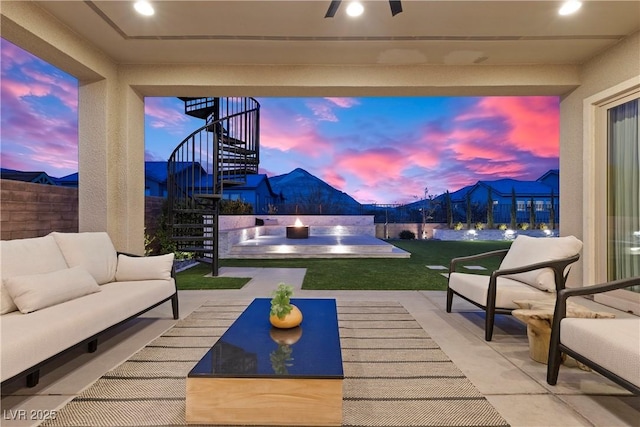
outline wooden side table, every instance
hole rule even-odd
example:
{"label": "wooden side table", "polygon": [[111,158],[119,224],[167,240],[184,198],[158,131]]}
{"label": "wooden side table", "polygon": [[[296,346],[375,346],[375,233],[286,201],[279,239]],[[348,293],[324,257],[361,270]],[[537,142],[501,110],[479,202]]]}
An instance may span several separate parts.
{"label": "wooden side table", "polygon": [[[539,363],[547,364],[548,358],[551,328],[555,306],[555,299],[547,300],[516,300],[514,301],[520,308],[513,311],[512,315],[521,320],[527,324],[527,334],[529,342],[529,352],[530,358]],[[590,318],[614,318],[615,314],[603,312],[595,312],[583,306],[571,302],[567,302],[567,317]]]}

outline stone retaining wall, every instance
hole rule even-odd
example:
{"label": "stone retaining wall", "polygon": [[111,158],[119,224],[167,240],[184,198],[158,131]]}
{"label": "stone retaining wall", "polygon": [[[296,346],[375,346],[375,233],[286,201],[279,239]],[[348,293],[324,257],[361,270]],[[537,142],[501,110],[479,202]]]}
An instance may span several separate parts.
{"label": "stone retaining wall", "polygon": [[497,230],[493,229],[489,230],[470,230],[464,229],[460,230],[442,229],[436,229],[434,232],[433,239],[440,240],[458,241],[465,240],[512,240],[518,235],[525,235],[533,237],[553,237],[558,236],[558,230],[514,230],[511,234],[507,231]]}
{"label": "stone retaining wall", "polygon": [[[219,238],[218,242],[219,258],[226,258],[234,245],[243,241],[266,235],[271,236],[286,236],[286,227],[294,225],[297,219],[310,228],[310,236],[329,235],[365,235],[376,236],[376,229],[372,215],[355,216],[349,215],[338,215],[334,216],[328,215],[220,215],[219,220]],[[265,225],[256,225],[256,219],[262,220]]]}

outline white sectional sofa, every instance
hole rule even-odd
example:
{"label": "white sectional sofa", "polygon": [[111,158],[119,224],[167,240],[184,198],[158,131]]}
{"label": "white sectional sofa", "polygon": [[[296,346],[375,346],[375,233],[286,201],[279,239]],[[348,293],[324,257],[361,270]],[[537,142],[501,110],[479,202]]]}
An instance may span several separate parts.
{"label": "white sectional sofa", "polygon": [[55,232],[43,237],[1,241],[0,252],[1,259],[0,282],[1,378],[3,383],[26,375],[27,386],[33,387],[38,383],[40,367],[61,353],[78,346],[88,345],[88,352],[96,351],[98,336],[104,331],[141,314],[162,303],[171,301],[174,319],[178,319],[178,297],[173,268],[173,254],[158,256],[138,257],[117,253],[107,233],[101,232],[73,233],[59,233]]}

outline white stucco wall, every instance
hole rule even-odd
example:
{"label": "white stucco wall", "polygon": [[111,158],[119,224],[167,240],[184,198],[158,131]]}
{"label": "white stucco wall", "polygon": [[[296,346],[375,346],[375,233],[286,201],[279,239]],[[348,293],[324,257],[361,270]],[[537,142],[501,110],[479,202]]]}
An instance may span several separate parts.
{"label": "white stucco wall", "polygon": [[[595,264],[606,262],[604,248],[597,248],[593,236],[597,226],[592,208],[584,206],[585,195],[590,193],[593,199],[605,204],[606,194],[595,194],[595,185],[589,186],[588,182],[593,181],[590,170],[585,170],[584,157],[585,144],[591,144],[585,137],[585,127],[591,128],[595,125],[584,121],[584,100],[596,94],[607,90],[632,78],[640,78],[640,33],[636,33],[613,48],[592,59],[582,67],[580,87],[563,97],[560,106],[560,193],[562,197],[560,208],[561,235],[574,235],[584,241],[585,245],[582,258],[578,265],[573,268],[568,281],[568,286],[581,286],[585,284],[592,284],[603,279],[594,276],[593,268]],[[598,159],[605,163],[607,159]]]}

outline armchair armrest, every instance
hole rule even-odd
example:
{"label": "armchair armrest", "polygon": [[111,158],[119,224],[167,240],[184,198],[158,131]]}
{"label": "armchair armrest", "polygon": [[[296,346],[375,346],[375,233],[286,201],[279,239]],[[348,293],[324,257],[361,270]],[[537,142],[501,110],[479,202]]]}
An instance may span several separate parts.
{"label": "armchair armrest", "polygon": [[450,261],[449,273],[455,272],[456,267],[459,263],[464,262],[483,259],[487,258],[496,257],[504,258],[509,250],[507,248],[502,250],[498,250],[487,252],[482,253],[474,255],[460,257],[454,258]]}
{"label": "armchair armrest", "polygon": [[557,320],[558,325],[562,318],[566,317],[566,307],[568,297],[577,296],[591,295],[628,287],[640,285],[640,277],[631,277],[633,278],[621,279],[610,282],[578,288],[566,289],[560,290],[557,295],[554,319],[554,326]]}
{"label": "armchair armrest", "polygon": [[576,255],[558,260],[547,261],[528,265],[520,267],[493,271],[491,274],[488,287],[487,304],[489,306],[495,307],[497,288],[497,278],[501,276],[520,273],[535,270],[542,268],[552,268],[554,272],[555,283],[557,292],[564,289],[565,284],[568,273],[564,274],[565,268],[579,259],[579,254]]}

